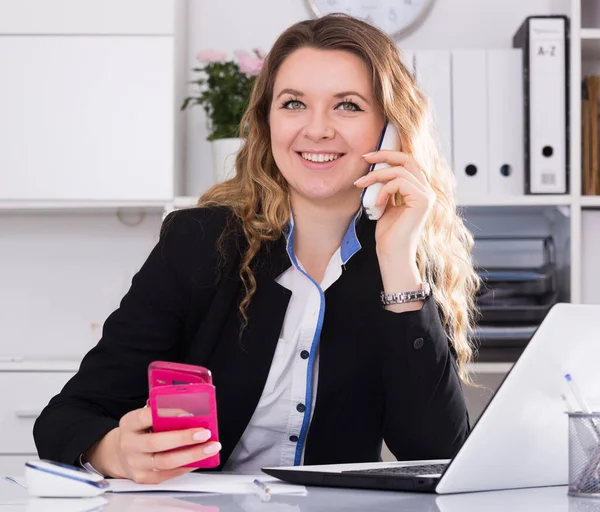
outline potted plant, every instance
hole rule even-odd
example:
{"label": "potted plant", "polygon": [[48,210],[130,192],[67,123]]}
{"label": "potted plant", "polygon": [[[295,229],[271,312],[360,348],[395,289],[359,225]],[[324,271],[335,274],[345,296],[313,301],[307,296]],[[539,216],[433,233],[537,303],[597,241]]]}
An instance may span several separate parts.
{"label": "potted plant", "polygon": [[228,59],[225,53],[210,49],[197,53],[197,60],[203,64],[200,68],[192,68],[194,72],[200,73],[199,77],[191,82],[194,86],[194,93],[184,100],[181,110],[200,104],[206,113],[209,133],[207,138],[211,143],[214,175],[217,182],[227,179],[234,174],[235,155],[241,146],[242,141],[239,131],[241,118],[248,104],[251,91],[264,60],[265,52],[256,47],[251,54],[243,50],[234,51],[235,59]]}

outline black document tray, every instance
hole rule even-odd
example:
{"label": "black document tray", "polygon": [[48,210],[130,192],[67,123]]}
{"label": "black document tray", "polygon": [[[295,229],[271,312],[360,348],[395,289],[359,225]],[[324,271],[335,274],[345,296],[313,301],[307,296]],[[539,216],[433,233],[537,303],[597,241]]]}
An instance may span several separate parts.
{"label": "black document tray", "polygon": [[493,292],[495,302],[498,303],[500,298],[540,296],[556,292],[557,287],[556,280],[557,272],[554,239],[550,236],[542,237],[478,237],[476,241],[517,241],[522,240],[527,241],[540,240],[543,253],[543,264],[537,267],[507,267],[484,266],[476,270],[482,281],[482,287],[479,294],[482,301],[488,301],[488,295]]}
{"label": "black document tray", "polygon": [[554,291],[545,294],[526,297],[524,296],[507,297],[495,300],[490,304],[478,304],[481,317],[478,323],[481,325],[492,325],[505,324],[509,325],[528,324],[539,324],[544,318],[550,309],[558,301],[558,292]]}
{"label": "black document tray", "polygon": [[516,349],[525,347],[539,326],[535,325],[480,325],[476,328],[475,337],[479,345],[479,349]]}
{"label": "black document tray", "polygon": [[536,268],[517,268],[513,269],[505,268],[494,268],[478,269],[478,274],[482,281],[482,290],[489,289],[495,290],[497,297],[505,292],[510,291],[513,296],[519,296],[540,295],[551,292],[556,291],[556,268],[554,264],[550,263]]}

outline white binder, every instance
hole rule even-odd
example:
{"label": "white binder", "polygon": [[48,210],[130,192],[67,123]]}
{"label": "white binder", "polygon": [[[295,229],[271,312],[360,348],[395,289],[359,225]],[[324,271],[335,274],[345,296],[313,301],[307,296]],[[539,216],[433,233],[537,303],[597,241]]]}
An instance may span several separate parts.
{"label": "white binder", "polygon": [[525,163],[526,191],[531,194],[562,194],[568,192],[568,119],[567,115],[568,99],[568,72],[566,63],[567,49],[567,20],[565,16],[533,16],[527,18],[513,38],[513,46],[523,48],[524,68],[524,87],[526,139]]}
{"label": "white binder", "polygon": [[524,173],[523,85],[522,76],[523,72],[522,49],[494,49],[487,52],[488,129],[488,191],[491,196],[521,196],[525,194]]}
{"label": "white binder", "polygon": [[423,50],[415,52],[415,72],[417,83],[424,93],[429,97],[433,113],[433,119],[443,155],[448,163],[452,166],[452,112],[451,79],[451,59],[449,50]]}
{"label": "white binder", "polygon": [[482,196],[487,196],[488,186],[488,176],[487,172],[488,158],[488,136],[486,57],[486,50],[481,49],[452,50],[452,98],[453,120],[453,166],[457,183],[457,195],[459,204],[463,204],[473,201],[479,201]]}

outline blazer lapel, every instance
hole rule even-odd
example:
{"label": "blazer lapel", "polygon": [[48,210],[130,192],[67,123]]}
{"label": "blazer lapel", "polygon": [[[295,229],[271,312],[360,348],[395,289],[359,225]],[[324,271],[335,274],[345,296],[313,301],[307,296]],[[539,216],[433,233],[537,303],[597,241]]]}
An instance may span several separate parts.
{"label": "blazer lapel", "polygon": [[258,403],[267,379],[291,295],[290,291],[278,284],[274,279],[291,265],[285,249],[285,240],[283,236],[278,242],[266,244],[257,257],[254,265],[257,288],[247,311],[249,323],[240,341],[239,334],[242,319],[236,306],[246,293],[240,282],[235,306],[230,311],[210,361],[216,389],[219,421],[219,432],[222,445],[220,469],[225,464],[249,423]]}

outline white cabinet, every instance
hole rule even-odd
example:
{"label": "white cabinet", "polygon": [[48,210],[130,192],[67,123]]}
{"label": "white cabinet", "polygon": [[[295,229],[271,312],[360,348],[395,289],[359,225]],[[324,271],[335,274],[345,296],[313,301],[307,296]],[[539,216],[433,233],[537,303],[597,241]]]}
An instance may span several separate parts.
{"label": "white cabinet", "polygon": [[174,83],[173,70],[173,42],[171,38],[155,37],[53,37],[49,36],[27,37],[0,36],[0,68],[3,76],[0,85],[0,200],[92,200],[168,200],[173,194]]}
{"label": "white cabinet", "polygon": [[170,34],[174,32],[174,17],[173,0],[19,0],[0,0],[0,34]]}
{"label": "white cabinet", "polygon": [[0,454],[35,454],[36,450],[32,434],[34,422],[52,397],[58,393],[73,373],[69,372],[1,372],[0,377],[0,428]]}
{"label": "white cabinet", "polygon": [[31,361],[27,362],[0,363],[0,431],[2,435],[0,439],[0,475],[22,475],[24,464],[27,460],[37,459],[38,455],[33,438],[33,427],[36,419],[52,397],[59,393],[62,388],[75,373],[78,366],[78,362],[68,361],[57,361],[53,363],[46,361]]}
{"label": "white cabinet", "polygon": [[600,211],[589,210],[582,213],[582,230],[585,235],[582,239],[582,274],[585,278],[582,285],[582,294],[584,303],[592,304],[600,304],[600,270],[599,266],[600,258]]}
{"label": "white cabinet", "polygon": [[[181,53],[175,27],[184,0],[0,0],[0,234],[0,367],[0,474],[22,474],[24,461],[37,458],[31,430],[39,413],[77,370],[82,355],[99,340],[103,320],[115,308],[155,241],[163,207],[174,199],[174,116],[179,115],[175,55]],[[75,358],[68,363],[57,361],[57,357]],[[24,362],[5,363],[13,357]],[[110,270],[110,279],[101,270]]]}
{"label": "white cabinet", "polygon": [[38,458],[37,452],[33,438],[33,427],[36,419],[52,397],[60,392],[65,383],[75,374],[77,363],[55,363],[54,366],[48,362],[42,363],[28,362],[30,363],[0,363],[0,431],[2,435],[0,439],[0,475],[22,475],[25,461]]}

